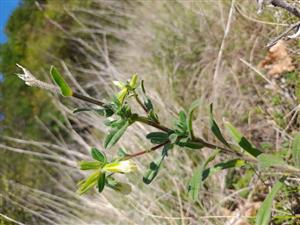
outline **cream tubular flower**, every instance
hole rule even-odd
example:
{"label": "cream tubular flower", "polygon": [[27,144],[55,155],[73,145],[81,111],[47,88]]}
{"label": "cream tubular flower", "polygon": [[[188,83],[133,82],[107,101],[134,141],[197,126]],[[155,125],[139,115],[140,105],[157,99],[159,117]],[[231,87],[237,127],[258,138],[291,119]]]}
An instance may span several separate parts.
{"label": "cream tubular flower", "polygon": [[102,171],[110,172],[115,173],[128,173],[133,172],[137,170],[137,166],[134,162],[127,160],[126,161],[122,161],[110,163],[105,165],[102,169]]}

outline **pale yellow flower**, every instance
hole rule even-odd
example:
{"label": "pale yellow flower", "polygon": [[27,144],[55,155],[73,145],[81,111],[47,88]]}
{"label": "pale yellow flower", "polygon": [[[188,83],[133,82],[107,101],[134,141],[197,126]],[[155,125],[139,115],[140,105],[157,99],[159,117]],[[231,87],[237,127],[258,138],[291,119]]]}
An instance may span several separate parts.
{"label": "pale yellow flower", "polygon": [[110,163],[105,165],[102,169],[102,171],[110,172],[115,173],[128,173],[133,172],[137,170],[137,166],[134,162],[127,160],[126,161],[122,161]]}

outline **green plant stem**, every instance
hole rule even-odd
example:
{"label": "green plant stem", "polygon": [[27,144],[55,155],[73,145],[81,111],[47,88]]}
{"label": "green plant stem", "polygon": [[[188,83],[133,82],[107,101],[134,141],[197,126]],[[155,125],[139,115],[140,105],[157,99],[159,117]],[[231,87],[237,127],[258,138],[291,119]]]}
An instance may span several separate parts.
{"label": "green plant stem", "polygon": [[[228,153],[233,154],[240,157],[242,156],[242,154],[227,148],[226,148],[212,144],[205,141],[200,138],[193,138],[195,139],[191,140],[199,143],[208,148],[213,149],[219,149],[225,153]],[[139,122],[143,123],[161,130],[166,132],[170,132],[172,130],[162,125],[152,121],[145,117],[140,117],[140,116],[135,119],[135,120]]]}
{"label": "green plant stem", "polygon": [[[220,149],[223,153],[232,155],[237,156],[244,160],[248,162],[255,163],[259,162],[256,158],[249,156],[243,155],[243,154],[228,148],[223,147],[210,143],[207,142],[200,138],[195,137],[192,141],[193,141],[197,142],[210,149]],[[141,122],[148,125],[159,129],[163,131],[168,132],[172,130],[164,126],[148,120],[147,118],[143,117],[139,117],[135,120]],[[289,173],[295,174],[299,174],[300,173],[300,169],[287,165],[278,165],[273,167],[273,168]],[[136,153],[139,156],[147,153],[152,151],[146,151],[148,150]],[[162,146],[155,146],[152,148],[156,148],[153,151],[161,147]]]}
{"label": "green plant stem", "polygon": [[134,91],[133,90],[134,96],[138,104],[142,107],[146,114],[148,114],[148,110],[147,109],[138,96],[138,94]]}
{"label": "green plant stem", "polygon": [[226,148],[210,143],[207,142],[200,138],[195,137],[192,141],[193,141],[197,142],[201,144],[205,147],[212,149],[219,149],[225,153],[228,153],[233,154],[240,157],[242,156],[242,154],[238,152],[234,151],[231,149]]}
{"label": "green plant stem", "polygon": [[162,147],[168,143],[170,142],[168,141],[167,141],[163,143],[155,146],[147,150],[140,151],[135,153],[126,155],[124,158],[124,160],[126,160],[136,157],[143,155],[147,153],[153,152],[154,151]]}
{"label": "green plant stem", "polygon": [[143,123],[156,128],[165,132],[168,132],[172,130],[160,124],[150,120],[148,118],[140,116],[139,115],[136,119],[135,117],[135,121]]}
{"label": "green plant stem", "polygon": [[[200,138],[195,137],[192,141],[193,141],[197,142],[201,144],[205,147],[212,149],[219,149],[224,153],[228,153],[242,158],[243,160],[254,163],[257,163],[257,159],[253,157],[248,157],[231,149],[226,148],[210,143],[207,142]],[[156,128],[165,132],[169,132],[172,130],[156,122],[152,121],[145,117],[138,116],[135,120],[135,121],[143,123]],[[99,106],[103,106],[105,103],[93,98],[79,94],[80,93],[73,92],[73,97]],[[274,168],[281,170],[285,172],[295,173],[299,174],[300,173],[300,169],[287,165],[282,165],[278,166],[274,166]],[[149,152],[152,152],[158,149],[167,143],[168,142],[155,146],[149,150],[138,152],[128,156],[130,158],[143,155]],[[142,106],[144,106],[143,105],[139,98],[136,98],[138,103]]]}
{"label": "green plant stem", "polygon": [[105,103],[93,98],[79,94],[80,93],[73,92],[73,95],[72,96],[78,99],[94,104],[99,106],[103,106]]}

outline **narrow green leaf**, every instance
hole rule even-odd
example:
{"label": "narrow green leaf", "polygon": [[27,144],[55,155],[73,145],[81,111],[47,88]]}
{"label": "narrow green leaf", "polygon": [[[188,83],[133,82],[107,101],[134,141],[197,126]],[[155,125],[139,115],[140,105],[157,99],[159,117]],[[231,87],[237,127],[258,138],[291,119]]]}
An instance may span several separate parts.
{"label": "narrow green leaf", "polygon": [[107,137],[106,138],[104,144],[104,146],[106,149],[111,147],[115,144],[117,143],[117,142],[122,136],[123,135],[130,124],[128,121],[124,121],[117,127],[111,130]]}
{"label": "narrow green leaf", "polygon": [[208,163],[214,160],[216,156],[216,155],[221,151],[217,149],[209,156],[203,164],[198,167],[193,175],[189,185],[189,189],[188,191],[190,196],[194,202],[198,199],[199,192],[202,184],[202,178],[204,169],[207,167]]}
{"label": "narrow green leaf", "polygon": [[165,157],[166,156],[167,156],[169,150],[173,148],[173,145],[171,144],[165,144],[162,153],[162,155],[157,158],[157,159],[150,163],[149,168],[146,172],[143,178],[143,182],[146,184],[150,184],[154,179],[157,175],[159,171],[161,165]]}
{"label": "narrow green leaf", "polygon": [[238,143],[241,148],[242,148],[251,155],[255,157],[255,159],[258,155],[262,154],[262,152],[254,147],[252,145],[235,127],[228,122],[226,122],[225,125],[226,127],[229,131],[234,140]]}
{"label": "narrow green leaf", "polygon": [[112,97],[112,101],[115,106],[116,109],[120,108],[122,105],[122,104],[119,100],[117,95],[113,95]]}
{"label": "narrow green leaf", "polygon": [[154,109],[152,102],[149,98],[150,97],[145,96],[147,97],[144,97],[144,104],[148,112],[149,112]]}
{"label": "narrow green leaf", "polygon": [[106,105],[104,105],[102,109],[97,109],[96,111],[99,115],[107,117],[111,117],[114,113],[112,106]]}
{"label": "narrow green leaf", "polygon": [[146,184],[150,184],[154,179],[157,175],[162,161],[162,158],[159,158],[157,159],[153,162],[150,163],[149,169],[148,169],[143,177],[143,182]]}
{"label": "narrow green leaf", "polygon": [[187,119],[186,115],[184,111],[180,111],[178,115],[178,120],[175,126],[175,131],[178,135],[182,136],[186,136],[188,132],[187,123]]}
{"label": "narrow green leaf", "polygon": [[105,173],[101,173],[99,176],[98,181],[98,190],[100,194],[103,190],[105,186]]}
{"label": "narrow green leaf", "polygon": [[124,87],[117,95],[117,97],[120,103],[123,104],[124,101],[129,92],[128,88],[126,87]]}
{"label": "narrow green leaf", "polygon": [[148,116],[149,119],[155,122],[158,122],[159,120],[158,116],[154,111],[154,109],[149,109],[151,110],[146,109],[149,111]]}
{"label": "narrow green leaf", "polygon": [[95,171],[94,173],[89,176],[86,180],[80,182],[79,184],[80,186],[78,190],[78,193],[81,195],[85,193],[91,189],[91,188],[97,184],[98,179],[100,175],[100,172],[99,171]]}
{"label": "narrow green leaf", "polygon": [[80,164],[80,169],[83,170],[92,170],[99,169],[102,165],[102,163],[97,161],[81,161]]}
{"label": "narrow green leaf", "polygon": [[204,147],[204,145],[200,143],[187,140],[188,141],[183,141],[181,140],[176,144],[181,147],[185,147],[193,149],[200,149]]}
{"label": "narrow green leaf", "polygon": [[257,157],[259,166],[261,169],[265,169],[270,167],[273,166],[280,165],[284,165],[285,163],[285,161],[279,156],[272,154],[268,154],[262,153]]}
{"label": "narrow green leaf", "polygon": [[186,125],[186,121],[187,121],[186,117],[186,113],[184,111],[180,111],[178,115],[179,116],[179,120],[180,124],[185,125]]}
{"label": "narrow green leaf", "polygon": [[190,107],[188,112],[187,121],[187,126],[190,138],[193,138],[194,136],[193,130],[192,126],[193,114],[195,110],[195,109],[199,107],[201,102],[199,101],[201,100],[197,100],[193,102]]}
{"label": "narrow green leaf", "polygon": [[168,156],[168,152],[172,149],[174,148],[174,144],[168,143],[166,144],[165,144],[162,151],[162,155],[167,156]]}
{"label": "narrow green leaf", "polygon": [[111,108],[103,106],[105,107],[103,108],[78,108],[74,110],[73,109],[73,113],[86,112],[93,111],[102,116],[109,117],[113,115],[114,113],[114,112]]}
{"label": "narrow green leaf", "polygon": [[129,118],[131,115],[131,109],[129,105],[127,104],[122,105],[119,109],[118,107],[118,110],[116,112],[116,114],[123,118]]}
{"label": "narrow green leaf", "polygon": [[106,126],[109,126],[113,128],[117,128],[123,125],[124,124],[124,120],[122,119],[118,119],[116,120],[106,120],[105,123]]}
{"label": "narrow green leaf", "polygon": [[96,109],[92,108],[77,108],[73,110],[73,113],[86,112],[93,111]]}
{"label": "narrow green leaf", "polygon": [[194,202],[197,200],[199,192],[199,188],[201,184],[202,180],[203,165],[199,165],[199,166],[195,171],[193,175],[189,184],[189,188],[188,189],[189,195]]}
{"label": "narrow green leaf", "polygon": [[298,133],[295,137],[293,141],[292,150],[292,155],[295,167],[300,168],[300,133]]}
{"label": "narrow green leaf", "polygon": [[256,219],[256,225],[269,225],[269,222],[271,217],[272,203],[275,197],[279,190],[283,187],[285,178],[282,178],[276,182],[269,193],[266,198],[263,202],[261,206],[258,211]]}
{"label": "narrow green leaf", "polygon": [[135,89],[137,87],[138,83],[137,82],[138,78],[137,74],[134,74],[131,79],[129,84],[132,89]]}
{"label": "narrow green leaf", "polygon": [[144,95],[146,95],[146,91],[144,85],[144,80],[141,80],[141,88]]}
{"label": "narrow green leaf", "polygon": [[202,181],[206,180],[209,176],[211,176],[216,173],[222,170],[226,169],[235,168],[239,168],[247,164],[246,163],[244,160],[238,159],[234,159],[225,162],[219,163],[210,168],[205,169],[203,172],[202,177]]}
{"label": "narrow green leaf", "polygon": [[214,119],[213,112],[213,104],[210,104],[210,117],[209,121],[211,130],[218,140],[224,144],[225,145],[229,147],[230,146],[225,139],[221,132],[219,127]]}
{"label": "narrow green leaf", "polygon": [[92,148],[91,151],[92,158],[96,160],[104,163],[106,162],[106,158],[105,154],[100,151],[96,148]]}
{"label": "narrow green leaf", "polygon": [[72,90],[63,78],[59,71],[53,66],[51,66],[50,73],[54,82],[55,82],[60,89],[63,96],[71,96],[73,95],[73,91]]}
{"label": "narrow green leaf", "polygon": [[157,144],[161,144],[167,141],[168,141],[169,135],[167,133],[163,132],[152,132],[146,135],[147,140],[148,139],[152,142],[150,143]]}

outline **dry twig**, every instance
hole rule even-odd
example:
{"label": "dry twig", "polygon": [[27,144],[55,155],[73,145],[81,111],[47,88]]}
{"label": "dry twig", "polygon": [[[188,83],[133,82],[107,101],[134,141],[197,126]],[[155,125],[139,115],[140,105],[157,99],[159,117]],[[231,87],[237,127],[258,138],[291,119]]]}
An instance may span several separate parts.
{"label": "dry twig", "polygon": [[[275,38],[270,42],[267,45],[268,48],[272,46],[285,37],[289,38],[287,39],[292,39],[298,37],[300,33],[300,21],[292,25],[286,30],[281,34]],[[275,7],[279,7],[284,9],[293,15],[299,18],[300,18],[300,9],[298,9],[295,5],[288,3],[284,0],[272,0],[268,3]],[[258,12],[261,12],[264,1],[265,0],[259,0],[257,1],[258,7]],[[289,33],[296,29],[296,33],[288,36]]]}

